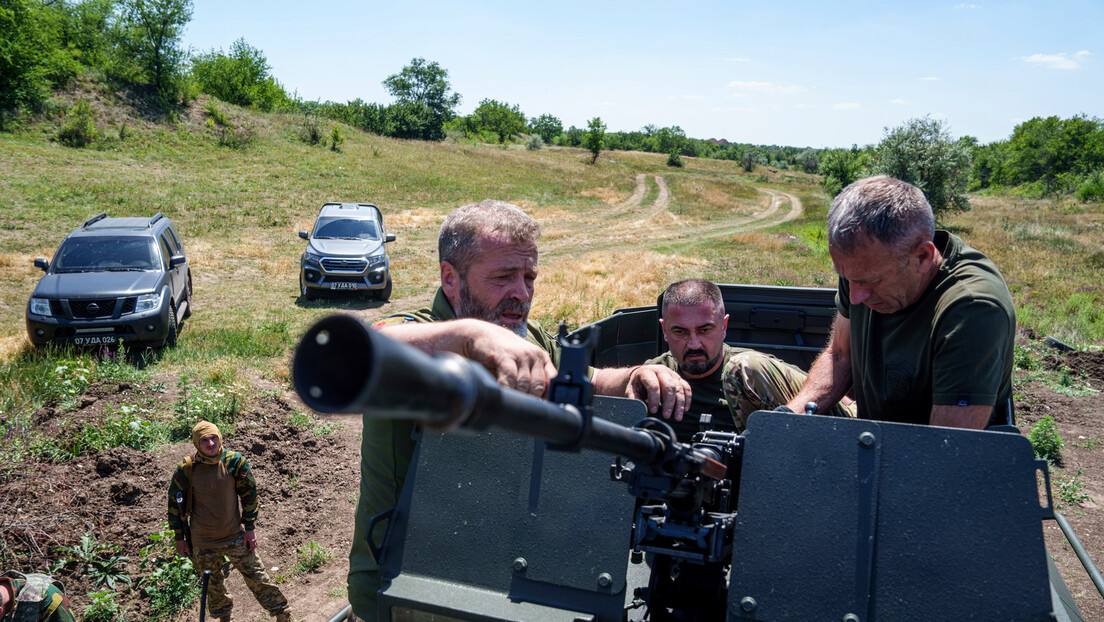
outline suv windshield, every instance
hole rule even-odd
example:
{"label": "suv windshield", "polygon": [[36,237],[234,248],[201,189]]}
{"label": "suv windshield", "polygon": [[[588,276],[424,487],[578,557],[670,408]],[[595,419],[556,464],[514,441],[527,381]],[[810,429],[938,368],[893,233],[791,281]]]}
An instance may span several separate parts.
{"label": "suv windshield", "polygon": [[53,266],[54,272],[105,271],[146,271],[156,269],[159,259],[153,240],[149,238],[89,237],[69,238],[56,253]]}
{"label": "suv windshield", "polygon": [[351,239],[378,240],[380,236],[375,222],[371,220],[340,218],[323,218],[318,221],[312,237],[322,239]]}

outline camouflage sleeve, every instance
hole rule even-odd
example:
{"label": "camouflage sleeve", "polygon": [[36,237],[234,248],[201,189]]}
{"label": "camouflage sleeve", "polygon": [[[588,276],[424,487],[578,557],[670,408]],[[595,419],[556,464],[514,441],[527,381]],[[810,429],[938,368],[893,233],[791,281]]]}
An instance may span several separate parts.
{"label": "camouflage sleeve", "polygon": [[47,592],[44,602],[43,601],[44,608],[43,612],[47,616],[42,618],[42,622],[75,622],[75,617],[72,612],[70,604],[67,598],[57,587],[51,586]]}
{"label": "camouflage sleeve", "polygon": [[234,476],[236,492],[240,499],[242,508],[242,520],[245,530],[254,530],[258,512],[258,500],[255,480],[248,463],[242,454],[235,452],[228,459],[228,470]]}
{"label": "camouflage sleeve", "polygon": [[183,461],[177,467],[172,476],[168,490],[168,525],[174,532],[176,540],[184,540],[184,519],[179,506],[176,500],[177,493],[181,493],[185,498],[188,484],[184,476]]}

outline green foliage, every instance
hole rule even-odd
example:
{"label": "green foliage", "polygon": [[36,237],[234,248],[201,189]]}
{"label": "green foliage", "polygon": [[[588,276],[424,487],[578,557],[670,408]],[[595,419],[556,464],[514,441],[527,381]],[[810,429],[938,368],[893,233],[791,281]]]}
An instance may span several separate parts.
{"label": "green foliage", "polygon": [[591,162],[595,163],[604,144],[603,139],[605,134],[606,126],[599,117],[595,117],[588,122],[588,129],[585,136],[585,147],[591,152],[592,156]]}
{"label": "green foliage", "polygon": [[333,553],[328,549],[320,545],[316,541],[312,541],[307,544],[298,548],[297,551],[298,557],[295,566],[295,572],[302,573],[313,571],[318,569],[332,559]]}
{"label": "green foliage", "polygon": [[70,147],[81,148],[90,144],[97,138],[97,130],[93,120],[93,112],[90,105],[87,101],[81,100],[74,104],[69,113],[67,121],[57,135],[57,141]]}
{"label": "green foliage", "polygon": [[252,125],[242,125],[238,126],[213,124],[212,129],[216,138],[216,143],[221,147],[227,147],[232,149],[241,150],[250,147],[256,140],[257,135]]}
{"label": "green foliage", "polygon": [[866,166],[866,155],[854,144],[850,150],[838,149],[826,151],[821,155],[819,165],[820,173],[824,176],[822,184],[827,194],[831,197],[835,197],[845,187],[860,178]]}
{"label": "green foliage", "polygon": [[454,110],[461,100],[461,95],[452,92],[448,80],[448,71],[442,68],[435,62],[428,62],[423,58],[415,58],[398,73],[388,77],[382,83],[396,99],[396,103],[389,112],[394,127],[387,135],[403,138],[415,138],[427,140],[441,140],[444,136],[444,124],[454,116]]}
{"label": "green foliage", "polygon": [[1075,195],[1078,200],[1089,202],[1104,202],[1104,169],[1093,172],[1087,176],[1084,181],[1078,188]]}
{"label": "green foliage", "polygon": [[120,614],[119,605],[113,601],[118,593],[109,590],[87,593],[92,602],[84,608],[81,619],[85,622],[125,622],[126,618]]}
{"label": "green foliage", "polygon": [[209,125],[227,126],[230,124],[225,112],[218,106],[216,101],[210,98],[204,106],[204,111],[208,118]]}
{"label": "green foliage", "polygon": [[1072,477],[1059,477],[1057,486],[1058,496],[1061,501],[1068,505],[1079,504],[1088,501],[1092,501],[1092,497],[1084,490],[1084,483],[1080,479],[1084,469],[1078,468],[1076,474]]}
{"label": "green foliage", "polygon": [[124,34],[121,44],[122,52],[135,59],[137,78],[148,82],[157,90],[163,107],[168,108],[175,106],[183,88],[185,52],[180,44],[185,25],[192,19],[192,0],[122,0],[122,26]]}
{"label": "green foliage", "polygon": [[536,134],[531,134],[526,142],[526,149],[530,151],[535,151],[539,150],[543,147],[544,143],[540,135]]}
{"label": "green foliage", "polygon": [[[1081,200],[1092,201],[1094,196],[1101,196],[1099,174],[1104,167],[1104,121],[1079,115],[1065,120],[1053,115],[1047,118],[1035,117],[1016,126],[1010,138],[974,148],[971,172],[971,189],[978,190],[989,188],[1018,188],[1018,195],[1034,198],[1076,193]],[[1081,196],[1081,189],[1085,187],[1085,196]]]}
{"label": "green foliage", "polygon": [[[202,420],[214,423],[221,428],[232,425],[236,420],[239,413],[240,401],[240,387],[225,383],[208,383],[196,384],[186,375],[181,377],[179,384],[180,395],[174,409],[179,416],[174,420],[169,439],[175,441],[191,439],[191,431],[195,424]],[[227,433],[228,429],[223,429],[223,434]]]}
{"label": "green foliage", "polygon": [[504,144],[506,140],[526,129],[526,118],[518,105],[510,106],[508,102],[501,102],[491,99],[484,99],[472,114],[465,118],[464,123],[465,132],[470,136],[478,136],[488,133],[496,136],[500,144]]}
{"label": "green foliage", "polygon": [[127,564],[128,557],[117,554],[121,547],[110,543],[105,544],[97,543],[92,533],[88,532],[83,535],[79,544],[60,547],[57,552],[62,556],[53,565],[52,572],[56,573],[63,569],[70,569],[80,574],[87,575],[98,586],[105,584],[114,591],[117,583],[131,584],[131,580],[125,573],[123,569]]}
{"label": "green foliage", "polygon": [[340,147],[345,141],[344,135],[343,137],[338,126],[334,125],[332,128],[330,135],[330,147],[332,151],[339,151]]}
{"label": "green foliage", "polygon": [[199,589],[191,561],[176,554],[174,546],[175,538],[173,531],[164,522],[159,532],[149,536],[150,542],[141,552],[139,566],[142,571],[149,573],[140,583],[141,590],[149,599],[153,619],[160,620],[173,618],[177,613],[190,606],[199,595]]}
{"label": "green foliage", "polygon": [[191,75],[201,90],[226,102],[241,106],[254,107],[260,110],[270,111],[286,104],[289,98],[283,88],[270,73],[271,69],[264,54],[259,50],[249,45],[243,38],[232,43],[229,55],[220,51],[211,50],[192,59]]}
{"label": "green foliage", "polygon": [[1031,349],[1018,343],[1014,345],[1014,368],[1026,371],[1036,370],[1039,366],[1038,355]]}
{"label": "green foliage", "polygon": [[668,156],[667,162],[667,166],[672,167],[676,167],[680,168],[684,166],[679,152],[678,150],[671,150]]}
{"label": "green foliage", "polygon": [[543,142],[550,145],[555,140],[563,133],[562,123],[560,119],[550,114],[543,114],[538,117],[531,119],[529,129],[539,135]]}
{"label": "green foliage", "polygon": [[317,145],[322,142],[322,137],[321,128],[317,117],[310,115],[304,115],[302,123],[300,127],[300,139],[310,145]]}
{"label": "green foliage", "polygon": [[1044,459],[1053,464],[1058,465],[1062,464],[1062,448],[1066,445],[1059,434],[1057,424],[1051,416],[1044,416],[1033,425],[1028,437],[1037,458]]}
{"label": "green foliage", "polygon": [[895,129],[886,128],[886,135],[876,148],[873,169],[873,174],[886,174],[917,186],[923,191],[937,216],[946,211],[964,211],[970,208],[965,192],[969,181],[970,149],[966,141],[953,139],[945,123],[929,117],[911,119]]}

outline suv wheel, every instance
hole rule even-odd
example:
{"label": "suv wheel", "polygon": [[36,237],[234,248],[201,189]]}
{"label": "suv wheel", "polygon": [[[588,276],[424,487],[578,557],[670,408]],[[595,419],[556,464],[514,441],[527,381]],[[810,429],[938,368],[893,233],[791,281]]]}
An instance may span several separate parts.
{"label": "suv wheel", "polygon": [[162,347],[175,347],[177,342],[178,332],[178,327],[176,313],[176,306],[170,302],[170,312],[168,318],[168,329],[165,341]]}
{"label": "suv wheel", "polygon": [[376,300],[383,301],[388,301],[391,296],[392,292],[392,281],[389,275],[385,287],[377,292],[374,296]]}
{"label": "suv wheel", "polygon": [[315,300],[318,296],[316,290],[307,287],[301,275],[300,280],[300,292],[301,296],[306,300]]}

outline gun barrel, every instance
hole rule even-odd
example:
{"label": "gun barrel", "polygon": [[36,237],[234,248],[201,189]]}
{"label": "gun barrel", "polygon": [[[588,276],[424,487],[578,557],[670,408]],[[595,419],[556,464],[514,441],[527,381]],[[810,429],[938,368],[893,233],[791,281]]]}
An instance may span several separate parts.
{"label": "gun barrel", "polygon": [[[498,385],[493,376],[479,364],[452,353],[431,355],[382,335],[363,322],[348,315],[332,315],[317,322],[303,337],[293,359],[294,387],[307,405],[320,413],[360,413],[371,417],[416,420],[428,427],[446,430],[459,429],[482,430],[492,425],[564,446],[577,440],[585,417],[571,405],[559,405]],[[664,442],[654,435],[593,417],[580,446],[626,457],[644,464],[660,460],[665,452]]]}

